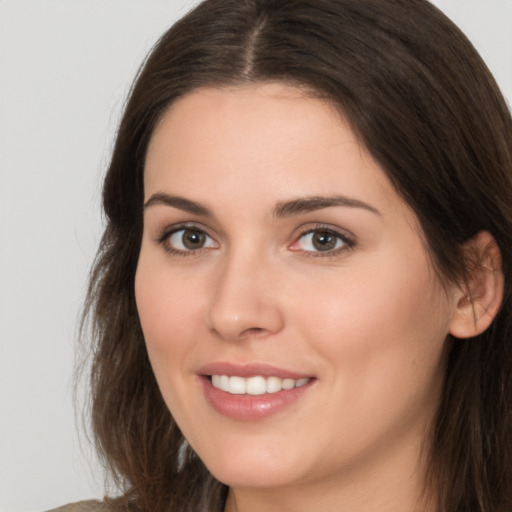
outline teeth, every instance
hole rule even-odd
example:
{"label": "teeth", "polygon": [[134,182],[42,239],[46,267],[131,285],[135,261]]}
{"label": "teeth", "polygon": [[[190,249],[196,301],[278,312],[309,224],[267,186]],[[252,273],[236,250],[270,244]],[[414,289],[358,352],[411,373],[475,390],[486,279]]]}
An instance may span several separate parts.
{"label": "teeth", "polygon": [[282,379],[281,379],[277,377],[270,377],[266,379],[266,392],[269,393],[274,393],[280,391],[282,388]]}
{"label": "teeth", "polygon": [[287,390],[291,389],[295,387],[295,381],[294,379],[286,378],[288,379],[283,379],[282,386],[283,389]]}
{"label": "teeth", "polygon": [[302,378],[297,380],[288,378],[283,379],[273,376],[269,377],[257,376],[246,378],[237,376],[217,375],[211,375],[211,381],[213,386],[223,391],[233,394],[238,394],[261,395],[267,393],[275,393],[282,390],[289,390],[294,388],[303,386],[311,380],[310,378]]}
{"label": "teeth", "polygon": [[218,376],[219,378],[219,387],[224,391],[228,391],[229,389],[229,377],[225,375]]}
{"label": "teeth", "polygon": [[267,389],[266,379],[257,375],[256,377],[252,377],[247,379],[245,385],[245,389],[247,394],[254,395],[260,395],[266,393]]}

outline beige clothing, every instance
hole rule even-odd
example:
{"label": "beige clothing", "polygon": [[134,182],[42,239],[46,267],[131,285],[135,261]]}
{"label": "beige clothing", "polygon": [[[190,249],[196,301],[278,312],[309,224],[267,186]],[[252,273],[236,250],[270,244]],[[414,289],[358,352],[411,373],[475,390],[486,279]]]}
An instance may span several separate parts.
{"label": "beige clothing", "polygon": [[84,501],[80,502],[69,504],[46,512],[107,512],[107,508],[105,504],[98,501]]}

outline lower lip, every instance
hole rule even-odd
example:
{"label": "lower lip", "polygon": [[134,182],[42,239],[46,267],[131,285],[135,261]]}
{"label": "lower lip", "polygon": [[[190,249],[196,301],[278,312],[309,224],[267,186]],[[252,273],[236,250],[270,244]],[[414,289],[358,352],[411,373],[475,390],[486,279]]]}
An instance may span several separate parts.
{"label": "lower lip", "polygon": [[215,411],[227,417],[238,420],[245,421],[255,421],[269,417],[281,411],[295,402],[310,388],[314,381],[314,378],[305,385],[288,390],[283,390],[273,393],[268,393],[261,395],[235,394],[231,394],[214,387],[208,377],[201,377],[201,382],[207,399]]}

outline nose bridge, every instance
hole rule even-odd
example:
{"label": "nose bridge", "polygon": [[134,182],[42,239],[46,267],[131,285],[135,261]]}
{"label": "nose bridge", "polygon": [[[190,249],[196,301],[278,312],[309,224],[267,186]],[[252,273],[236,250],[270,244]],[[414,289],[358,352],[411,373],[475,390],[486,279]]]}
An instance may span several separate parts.
{"label": "nose bridge", "polygon": [[277,332],[283,327],[283,317],[278,304],[274,266],[270,258],[262,252],[246,246],[234,248],[228,251],[219,266],[209,310],[209,319],[210,328],[223,338],[234,340],[256,334],[260,336]]}

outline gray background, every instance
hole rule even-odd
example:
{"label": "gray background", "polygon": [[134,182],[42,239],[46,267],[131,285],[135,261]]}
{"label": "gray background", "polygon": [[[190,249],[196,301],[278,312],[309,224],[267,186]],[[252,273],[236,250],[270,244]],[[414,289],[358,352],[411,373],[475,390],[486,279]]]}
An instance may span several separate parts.
{"label": "gray background", "polygon": [[[99,207],[100,187],[122,105],[140,61],[164,29],[197,2],[187,0],[0,0],[0,512],[37,512],[74,500],[103,496],[103,476],[86,441],[78,442],[72,403],[72,372],[76,325],[87,277],[101,231]],[[512,0],[439,0],[434,2],[461,26],[480,51],[512,103]]]}

